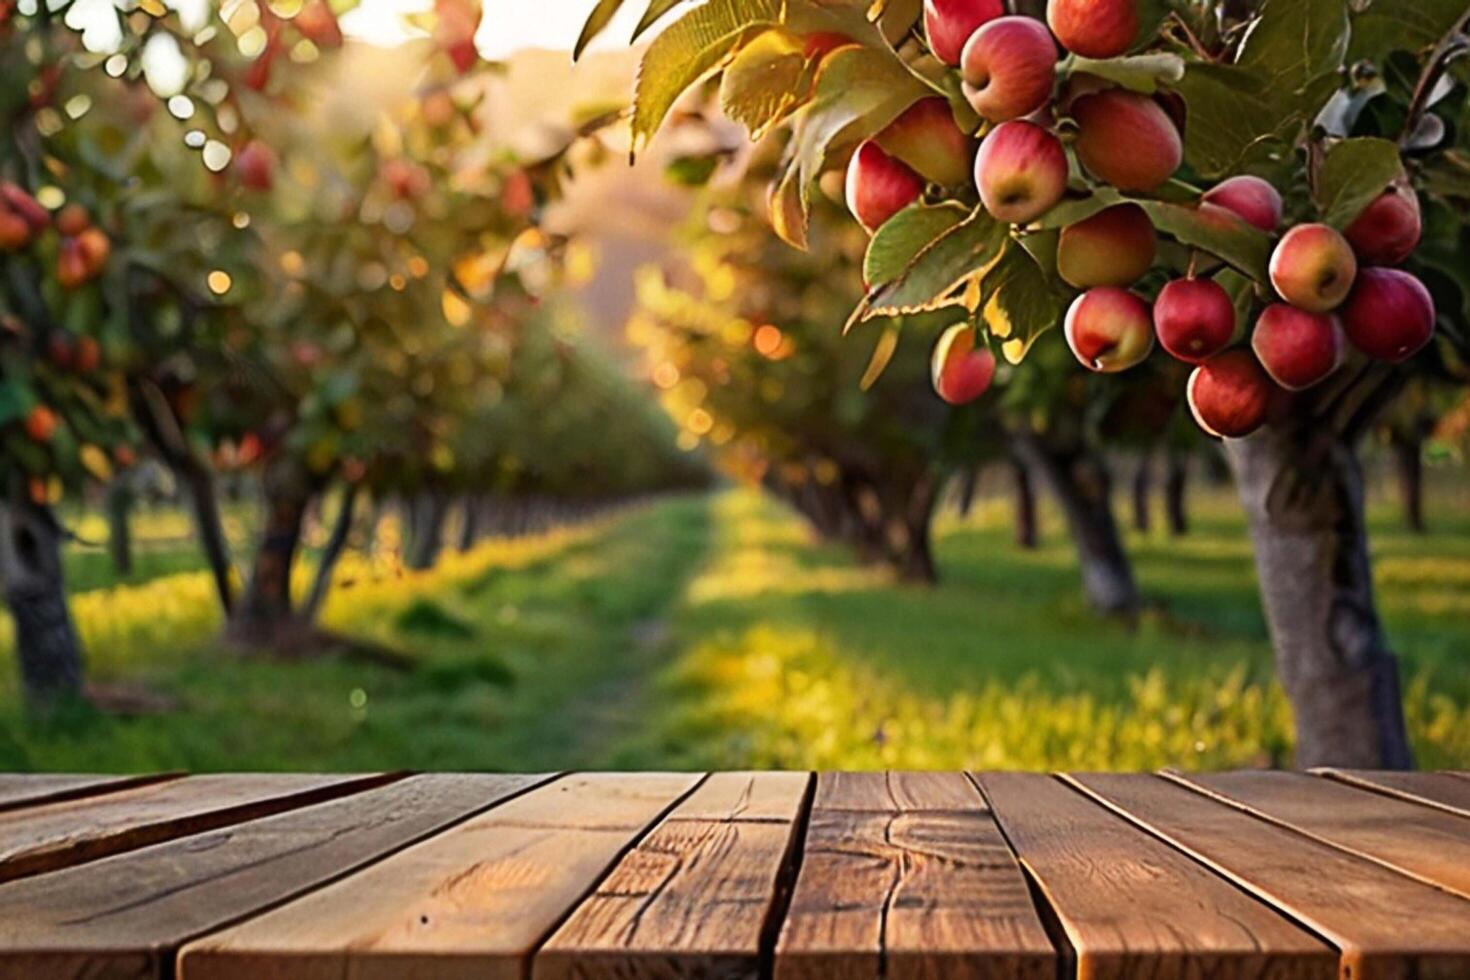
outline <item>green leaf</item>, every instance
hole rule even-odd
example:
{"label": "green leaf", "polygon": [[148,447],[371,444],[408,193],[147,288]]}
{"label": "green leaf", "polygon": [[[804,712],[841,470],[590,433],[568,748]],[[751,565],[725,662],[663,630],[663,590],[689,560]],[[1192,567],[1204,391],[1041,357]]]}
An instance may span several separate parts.
{"label": "green leaf", "polygon": [[898,279],[876,290],[859,307],[858,318],[865,320],[878,316],[892,316],[929,311],[954,304],[956,300],[952,294],[959,285],[994,261],[1009,238],[1006,225],[999,222],[982,210],[978,210],[935,241],[915,258]]}
{"label": "green leaf", "polygon": [[1107,187],[1100,187],[1087,197],[1064,200],[1041,216],[1036,223],[1037,227],[1044,230],[1059,229],[1091,217],[1111,206],[1121,202],[1124,198],[1116,191]]}
{"label": "green leaf", "polygon": [[914,205],[902,211],[879,228],[869,244],[864,260],[864,278],[871,285],[884,285],[902,275],[921,253],[968,216],[968,211],[958,204],[949,203],[936,207]]}
{"label": "green leaf", "polygon": [[1186,64],[1182,58],[1172,53],[1152,53],[1105,60],[1096,60],[1080,57],[1072,58],[1072,73],[1087,74],[1110,81],[1125,88],[1144,94],[1153,94],[1162,87],[1178,83],[1185,76]]}
{"label": "green leaf", "polygon": [[759,140],[766,131],[788,113],[803,93],[802,80],[807,73],[808,63],[800,45],[784,31],[775,30],[765,32],[744,46],[726,70],[721,80],[720,98],[722,110],[727,117],[744,125],[753,140]]}
{"label": "green leaf", "polygon": [[1273,244],[1270,236],[1223,208],[1202,208],[1166,202],[1141,200],[1136,202],[1146,211],[1157,229],[1185,245],[1198,248],[1219,258],[1258,282],[1266,282],[1269,278],[1269,260]]}
{"label": "green leaf", "polygon": [[635,150],[646,144],[677,100],[685,91],[725,61],[749,33],[779,25],[784,9],[783,0],[710,0],[679,19],[651,43],[641,62],[636,83],[632,135]]}
{"label": "green leaf", "polygon": [[1185,135],[1185,161],[1192,169],[1204,177],[1215,178],[1236,172],[1247,155],[1261,143],[1276,136],[1285,123],[1267,99],[1260,76],[1248,69],[1213,63],[1190,63],[1184,77],[1175,87],[1187,104],[1188,120]]}
{"label": "green leaf", "polygon": [[651,0],[642,17],[635,28],[631,39],[636,41],[662,17],[680,3],[686,2],[686,0]]}
{"label": "green leaf", "polygon": [[1026,249],[1012,241],[993,267],[986,272],[980,283],[980,312],[992,336],[1000,340],[1003,355],[1011,364],[1020,364],[1038,337],[1056,325],[1063,315],[1062,302],[1046,273]]}
{"label": "green leaf", "polygon": [[1327,152],[1318,180],[1316,201],[1322,221],[1336,228],[1343,229],[1359,216],[1367,206],[1392,184],[1404,176],[1403,165],[1396,145],[1388,140],[1376,138],[1359,138],[1340,141]]}
{"label": "green leaf", "polygon": [[1345,64],[1351,33],[1348,0],[1267,0],[1260,17],[1249,32],[1237,63],[1240,67],[1258,73],[1270,102],[1278,108],[1307,112],[1314,116],[1318,106],[1310,105],[1315,82],[1324,76],[1337,74]]}
{"label": "green leaf", "polygon": [[586,21],[573,49],[573,61],[578,60],[585,49],[607,26],[623,4],[625,0],[598,0]]}
{"label": "green leaf", "polygon": [[1351,64],[1365,59],[1381,64],[1391,52],[1398,50],[1417,53],[1434,45],[1451,31],[1466,12],[1465,0],[1377,0],[1353,18],[1353,30],[1348,60]]}

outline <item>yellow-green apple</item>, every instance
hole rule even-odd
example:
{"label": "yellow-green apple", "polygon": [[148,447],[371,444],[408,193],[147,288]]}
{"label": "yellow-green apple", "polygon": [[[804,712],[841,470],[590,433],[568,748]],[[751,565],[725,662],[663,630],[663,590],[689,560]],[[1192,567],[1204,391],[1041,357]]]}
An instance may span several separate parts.
{"label": "yellow-green apple", "polygon": [[1224,438],[1241,438],[1257,430],[1266,422],[1276,391],[1274,384],[1249,350],[1236,348],[1221,353],[1195,368],[1187,383],[1187,399],[1197,423],[1209,434]]}
{"label": "yellow-green apple", "polygon": [[1278,244],[1270,259],[1269,274],[1277,293],[1290,304],[1311,312],[1329,312],[1342,304],[1351,290],[1358,273],[1357,261],[1351,246],[1339,232],[1325,224],[1304,224],[1293,227]]}
{"label": "yellow-green apple", "polygon": [[1059,238],[1057,257],[1058,274],[1067,282],[1080,290],[1101,286],[1129,286],[1146,274],[1153,263],[1157,246],[1155,230],[1146,212],[1138,204],[1126,203],[1113,206],[1063,229]]}
{"label": "yellow-green apple", "polygon": [[986,23],[1005,14],[1004,0],[924,0],[924,20],[926,35],[934,55],[946,64],[957,67],[960,63],[964,46],[977,29]]}
{"label": "yellow-green apple", "polygon": [[988,390],[995,374],[997,361],[987,346],[976,349],[976,330],[968,324],[959,323],[944,331],[937,343],[932,356],[931,372],[934,389],[943,400],[953,405],[962,405],[976,400]]}
{"label": "yellow-green apple", "polygon": [[1345,235],[1363,264],[1389,266],[1398,265],[1407,259],[1418,246],[1423,228],[1419,201],[1413,189],[1406,185],[1395,185],[1375,199],[1346,229]]}
{"label": "yellow-green apple", "polygon": [[277,164],[277,155],[270,145],[258,139],[252,139],[241,148],[235,159],[235,167],[241,186],[253,191],[266,192],[272,188]]}
{"label": "yellow-green apple", "polygon": [[1336,315],[1310,312],[1288,305],[1277,303],[1267,307],[1257,321],[1252,338],[1252,348],[1261,366],[1281,388],[1295,391],[1312,387],[1333,373],[1341,365],[1345,350],[1343,331]]}
{"label": "yellow-green apple", "polygon": [[1022,16],[1005,16],[991,21],[976,31],[964,48],[961,64],[963,94],[978,114],[991,122],[1000,122],[1030,115],[1048,103],[1054,90],[1057,55],[1056,45],[1046,26],[1036,19]]}
{"label": "yellow-green apple", "polygon": [[1142,362],[1152,350],[1155,339],[1149,305],[1134,293],[1117,287],[1100,287],[1084,293],[1075,300],[1067,312],[1064,323],[1066,340],[1077,359],[1090,370],[1105,373],[1114,373],[1126,370]]}
{"label": "yellow-green apple", "polygon": [[1137,0],[1048,0],[1047,19],[1052,31],[1067,50],[1087,58],[1108,59],[1124,54],[1136,41],[1141,27]]}
{"label": "yellow-green apple", "polygon": [[1401,270],[1381,268],[1364,269],[1341,315],[1350,342],[1365,354],[1385,361],[1398,362],[1410,357],[1428,343],[1435,331],[1436,311],[1433,298],[1419,278]]}
{"label": "yellow-green apple", "polygon": [[904,208],[921,197],[925,185],[923,179],[909,167],[884,151],[876,142],[870,140],[861,144],[849,163],[846,179],[846,198],[849,209],[866,230],[873,232]]}
{"label": "yellow-green apple", "polygon": [[1202,198],[1204,203],[1224,208],[1234,213],[1252,225],[1266,232],[1274,233],[1281,222],[1283,211],[1283,202],[1281,196],[1274,186],[1259,177],[1242,175],[1227,179],[1205,193]]}
{"label": "yellow-green apple", "polygon": [[1189,278],[1169,282],[1160,292],[1154,304],[1154,325],[1160,345],[1172,356],[1187,363],[1200,364],[1217,354],[1229,344],[1236,330],[1236,310],[1228,292],[1214,280]]}
{"label": "yellow-green apple", "polygon": [[975,160],[975,181],[985,207],[995,219],[1013,224],[1024,224],[1042,215],[1060,201],[1067,188],[1068,163],[1062,143],[1049,131],[1031,122],[1012,119],[995,127],[984,139]]}
{"label": "yellow-green apple", "polygon": [[1079,128],[1074,147],[1080,162],[1094,177],[1121,190],[1151,192],[1170,178],[1183,162],[1183,147],[1179,131],[1162,106],[1147,96],[1119,89],[1113,89],[1083,96],[1072,102],[1071,113]]}
{"label": "yellow-green apple", "polygon": [[947,187],[962,185],[968,180],[976,151],[975,140],[958,127],[950,104],[946,99],[936,96],[921,99],[911,106],[877,136],[876,141],[889,154],[899,159],[928,181]]}

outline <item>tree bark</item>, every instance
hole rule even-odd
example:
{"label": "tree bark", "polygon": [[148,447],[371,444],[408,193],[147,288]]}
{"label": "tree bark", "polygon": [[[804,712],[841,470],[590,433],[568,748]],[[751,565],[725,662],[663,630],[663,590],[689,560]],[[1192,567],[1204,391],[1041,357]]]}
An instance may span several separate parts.
{"label": "tree bark", "polygon": [[1406,525],[1411,531],[1423,534],[1426,530],[1423,501],[1424,489],[1423,454],[1423,441],[1415,436],[1395,432],[1391,441]]}
{"label": "tree bark", "polygon": [[135,500],[135,495],[128,475],[124,474],[113,479],[107,488],[105,501],[109,528],[108,551],[116,574],[123,578],[129,577],[133,570],[133,555],[131,525],[131,516]]}
{"label": "tree bark", "polygon": [[927,473],[906,479],[890,473],[880,480],[849,474],[843,478],[847,511],[851,514],[849,538],[864,558],[889,566],[903,582],[932,584],[939,580],[932,553],[931,528],[934,508],[937,502],[939,481],[933,474]]}
{"label": "tree bark", "polygon": [[307,623],[314,622],[330,591],[335,569],[350,537],[360,485],[354,483],[347,486],[344,490],[337,519],[321,554],[315,578],[307,600],[302,607],[300,618]]}
{"label": "tree bark", "polygon": [[260,544],[246,591],[230,617],[227,629],[228,639],[246,646],[271,647],[283,634],[297,627],[291,596],[291,575],[299,549],[303,523],[314,492],[311,483],[300,464],[288,459],[279,459],[267,464],[263,480],[264,515]]}
{"label": "tree bark", "polygon": [[976,466],[970,468],[962,475],[959,494],[958,509],[961,517],[969,517],[972,512],[977,496],[981,472],[980,467]]}
{"label": "tree bark", "polygon": [[1131,615],[1137,612],[1141,601],[1129,558],[1123,547],[1112,508],[1110,475],[1103,459],[1095,452],[1082,446],[1052,444],[1043,437],[1028,433],[1017,437],[1017,447],[1029,464],[1044,475],[1062,507],[1078,551],[1084,594],[1093,609],[1108,615]]}
{"label": "tree bark", "polygon": [[1166,513],[1170,533],[1176,537],[1185,536],[1189,530],[1187,503],[1188,459],[1181,454],[1170,452],[1166,458],[1165,501]]}
{"label": "tree bark", "polygon": [[1015,504],[1015,540],[1018,547],[1027,550],[1034,550],[1039,546],[1040,538],[1035,489],[1030,468],[1020,456],[1013,454],[1010,461],[1014,480]]}
{"label": "tree bark", "polygon": [[461,521],[459,532],[458,551],[467,552],[473,548],[479,539],[479,502],[473,495],[465,495],[461,503]]}
{"label": "tree bark", "polygon": [[1152,461],[1149,455],[1145,454],[1138,460],[1132,483],[1132,506],[1134,527],[1138,532],[1149,532],[1151,525],[1151,514],[1150,509],[1152,490]]}
{"label": "tree bark", "polygon": [[1364,517],[1364,479],[1351,441],[1324,425],[1308,423],[1295,428],[1271,427],[1247,439],[1228,441],[1229,455],[1253,537],[1263,605],[1273,641],[1279,677],[1294,708],[1297,739],[1296,762],[1299,767],[1411,768],[1413,762],[1404,720],[1397,658],[1390,649],[1376,609]]}
{"label": "tree bark", "polygon": [[4,578],[5,599],[13,619],[23,695],[28,708],[42,713],[81,698],[83,693],[84,662],[80,641],[68,609],[61,559],[62,531],[50,510],[25,500],[22,492],[0,506],[0,571]]}

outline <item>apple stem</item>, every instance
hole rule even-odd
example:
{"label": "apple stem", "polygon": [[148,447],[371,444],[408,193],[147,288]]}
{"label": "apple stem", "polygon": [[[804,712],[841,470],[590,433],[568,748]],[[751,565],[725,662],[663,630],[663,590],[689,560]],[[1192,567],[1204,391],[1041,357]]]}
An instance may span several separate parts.
{"label": "apple stem", "polygon": [[1189,262],[1186,272],[1186,278],[1193,281],[1197,275],[1197,268],[1200,254],[1198,249],[1191,249]]}

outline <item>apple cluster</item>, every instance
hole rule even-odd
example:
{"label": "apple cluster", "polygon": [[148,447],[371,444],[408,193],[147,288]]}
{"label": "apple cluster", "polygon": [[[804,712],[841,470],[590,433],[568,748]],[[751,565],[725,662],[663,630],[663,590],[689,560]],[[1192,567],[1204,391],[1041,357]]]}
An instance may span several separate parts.
{"label": "apple cluster", "polygon": [[[111,242],[107,235],[93,224],[87,211],[79,205],[69,205],[56,216],[55,226],[60,235],[56,272],[57,280],[63,288],[74,289],[96,278],[104,270],[111,254]],[[13,182],[0,182],[0,252],[17,252],[34,245],[52,225],[50,212],[25,190]]]}
{"label": "apple cluster", "polygon": [[[1151,303],[1135,288],[1154,266],[1158,242],[1149,213],[1137,203],[1118,203],[1060,230],[1056,274],[1079,293],[1065,315],[1064,337],[1079,361],[1094,372],[1121,372],[1147,359],[1156,344],[1195,368],[1188,385],[1189,402],[1200,425],[1215,435],[1240,437],[1260,428],[1280,393],[1318,385],[1342,364],[1349,344],[1371,357],[1398,362],[1423,347],[1433,334],[1435,314],[1430,294],[1415,277],[1397,268],[1419,244],[1421,218],[1413,189],[1401,184],[1383,193],[1342,233],[1322,223],[1297,224],[1281,236],[1270,261],[1271,303],[1258,315],[1247,345],[1237,345],[1237,302],[1220,283],[1194,272],[1166,284]],[[961,73],[963,95],[986,125],[979,143],[959,128],[945,98],[922,98],[854,153],[846,174],[846,202],[870,233],[923,196],[929,184],[954,189],[970,179],[990,216],[1013,225],[1029,225],[1063,201],[1071,175],[1068,150],[1057,124],[1066,119],[1071,152],[1091,181],[1124,192],[1148,195],[1167,183],[1183,163],[1183,114],[1174,95],[1145,95],[1078,72],[1057,86],[1058,62],[1064,51],[1089,59],[1117,58],[1133,48],[1141,31],[1138,0],[1049,0],[1045,20],[1006,13],[1002,0],[924,0],[924,25],[932,53]],[[935,388],[944,399],[958,405],[983,395],[994,374],[994,357],[963,326],[947,332],[933,354]],[[1274,237],[1283,225],[1283,198],[1271,184],[1255,176],[1236,176],[1203,194],[1201,212],[1230,213]]]}

